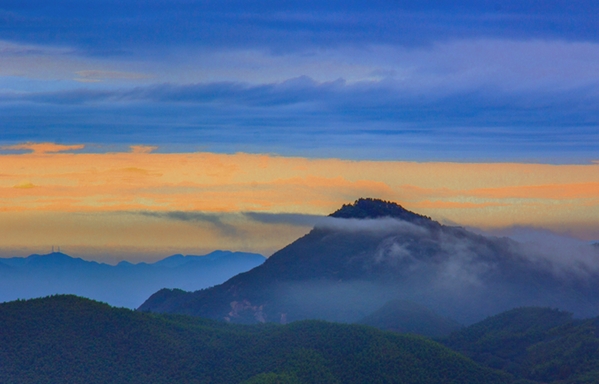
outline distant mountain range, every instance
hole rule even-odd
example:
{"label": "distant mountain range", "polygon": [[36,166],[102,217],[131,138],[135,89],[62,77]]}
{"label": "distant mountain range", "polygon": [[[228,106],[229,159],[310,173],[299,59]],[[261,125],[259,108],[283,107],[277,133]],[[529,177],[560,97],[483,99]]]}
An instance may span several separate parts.
{"label": "distant mountain range", "polygon": [[345,322],[357,322],[380,308],[390,300],[408,301],[429,309],[444,318],[452,318],[463,324],[469,324],[514,307],[531,305],[557,307],[585,317],[596,316],[599,310],[599,272],[595,260],[599,260],[599,248],[586,244],[580,253],[556,254],[542,254],[511,239],[479,235],[460,227],[442,225],[428,217],[411,212],[394,203],[375,199],[359,199],[353,204],[344,205],[306,235],[272,255],[264,264],[212,288],[191,292],[163,289],[151,296],[139,309],[143,311],[187,314],[241,323],[270,322],[284,323],[302,319],[321,319]]}
{"label": "distant mountain range", "polygon": [[191,291],[209,287],[223,282],[235,275],[260,265],[265,261],[265,257],[259,254],[227,251],[216,251],[202,256],[192,256],[174,255],[154,263],[144,263],[132,264],[124,261],[115,266],[71,257],[63,253],[57,252],[44,255],[33,255],[23,258],[0,258],[0,302],[46,296],[53,294],[74,294],[105,302],[115,306],[136,308],[155,291],[162,288],[182,289]]}

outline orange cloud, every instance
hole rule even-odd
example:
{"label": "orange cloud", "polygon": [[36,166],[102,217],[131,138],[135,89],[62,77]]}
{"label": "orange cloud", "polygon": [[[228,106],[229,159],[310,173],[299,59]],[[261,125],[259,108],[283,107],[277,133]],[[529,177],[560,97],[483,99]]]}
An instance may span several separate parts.
{"label": "orange cloud", "polygon": [[9,146],[3,146],[0,148],[7,150],[29,150],[35,154],[56,153],[60,152],[78,150],[82,149],[86,146],[82,145],[60,145],[52,143],[24,143],[26,144],[21,144]]}
{"label": "orange cloud", "polygon": [[472,198],[495,199],[538,199],[553,200],[576,199],[590,199],[599,196],[599,182],[590,182],[586,183],[558,184],[536,185],[511,186],[488,188],[465,189],[457,190],[445,188],[423,188],[411,185],[402,185],[401,190],[403,195],[410,200],[418,200],[430,198],[441,198],[448,199],[463,198],[467,197]]}
{"label": "orange cloud", "polygon": [[[0,208],[7,231],[0,240],[0,248],[8,239],[17,238],[17,228],[30,237],[38,236],[41,244],[42,234],[18,226],[40,214],[40,228],[52,226],[52,217],[69,217],[69,225],[63,229],[67,234],[76,219],[98,214],[97,223],[82,238],[101,248],[98,238],[117,238],[111,230],[122,211],[199,211],[217,214],[232,214],[247,211],[329,214],[343,204],[361,197],[378,197],[399,202],[407,208],[437,219],[468,225],[487,227],[514,225],[532,225],[553,228],[571,227],[581,237],[599,239],[599,164],[563,165],[500,163],[428,163],[377,161],[352,161],[336,159],[313,159],[250,154],[178,153],[153,153],[153,147],[133,146],[131,152],[107,153],[79,153],[67,152],[84,147],[26,143],[8,149],[28,149],[33,152],[21,154],[0,154]],[[187,249],[202,240],[216,235],[205,228],[201,234],[196,227],[176,245]],[[169,232],[174,223],[152,218],[152,237]],[[112,242],[134,247],[152,243],[140,238],[131,243],[121,240]],[[298,233],[298,228],[281,235],[281,239],[289,239]],[[275,229],[259,227],[265,237]],[[258,233],[255,227],[245,229],[247,233]],[[166,237],[158,247],[169,247]],[[268,243],[264,248],[272,249],[274,243]],[[251,243],[244,243],[247,250],[251,248]],[[222,247],[228,246],[224,239]]]}
{"label": "orange cloud", "polygon": [[13,186],[13,188],[26,189],[33,188],[36,186],[30,182],[26,181],[24,181],[18,184]]}
{"label": "orange cloud", "polygon": [[486,189],[477,189],[468,191],[465,193],[475,196],[494,198],[498,199],[513,198],[559,199],[584,199],[593,198],[599,196],[599,182],[589,182],[587,183],[559,184],[520,186],[514,186]]}
{"label": "orange cloud", "polygon": [[158,148],[157,146],[136,145],[135,145],[131,145],[130,148],[132,153],[150,153]]}
{"label": "orange cloud", "polygon": [[[5,208],[26,209],[47,209],[51,206],[63,211],[133,209],[232,211],[241,210],[287,211],[326,214],[341,204],[362,196],[376,196],[401,202],[407,206],[426,208],[432,216],[436,207],[460,206],[464,209],[487,206],[513,206],[514,199],[545,200],[553,205],[559,201],[579,199],[582,205],[599,195],[599,165],[489,164],[386,162],[293,158],[266,155],[194,153],[173,154],[151,153],[151,148],[141,146],[128,153],[87,154],[83,153],[49,153],[48,150],[70,150],[80,146],[63,146],[44,144],[26,144],[12,147],[34,149],[34,154],[0,154],[0,200]],[[55,200],[66,202],[64,206],[44,203]],[[23,188],[23,179],[37,188]],[[43,158],[36,156],[41,151],[45,154]]]}
{"label": "orange cloud", "polygon": [[508,206],[508,204],[494,203],[475,203],[463,202],[441,201],[433,201],[425,200],[414,205],[419,208],[447,209],[482,208],[491,207]]}

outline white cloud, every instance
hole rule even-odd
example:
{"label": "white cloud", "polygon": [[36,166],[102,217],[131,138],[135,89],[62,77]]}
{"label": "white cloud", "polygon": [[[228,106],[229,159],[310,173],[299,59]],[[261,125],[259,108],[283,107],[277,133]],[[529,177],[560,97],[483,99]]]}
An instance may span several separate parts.
{"label": "white cloud", "polygon": [[428,231],[426,228],[404,221],[388,217],[373,219],[351,219],[327,217],[323,217],[322,220],[315,224],[317,228],[336,230],[351,232],[368,232],[389,233],[404,234],[425,235]]}

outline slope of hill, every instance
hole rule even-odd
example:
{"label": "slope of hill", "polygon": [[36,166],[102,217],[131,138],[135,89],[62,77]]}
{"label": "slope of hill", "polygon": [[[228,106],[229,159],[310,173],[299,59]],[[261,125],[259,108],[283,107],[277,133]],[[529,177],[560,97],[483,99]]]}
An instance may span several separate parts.
{"label": "slope of hill", "polygon": [[454,333],[443,341],[446,345],[484,365],[509,372],[518,377],[545,383],[599,383],[599,318],[583,320],[573,320],[570,313],[547,308],[518,308],[492,317]]}
{"label": "slope of hill", "polygon": [[[518,306],[535,305],[558,307],[574,312],[580,316],[596,316],[599,306],[599,275],[591,270],[568,268],[543,255],[532,255],[518,243],[507,238],[488,237],[472,233],[462,228],[443,225],[427,217],[410,212],[395,203],[372,199],[359,199],[353,204],[344,206],[304,236],[275,253],[261,266],[210,289],[187,293],[162,290],[150,297],[139,309],[145,311],[189,314],[243,323],[268,321],[281,322],[311,318],[345,322],[356,322],[393,299],[408,300],[429,308],[443,317],[450,317],[464,324],[470,324],[486,317]],[[595,248],[587,245],[588,251],[599,254]]]}
{"label": "slope of hill", "polygon": [[65,293],[75,294],[106,302],[112,305],[133,308],[137,307],[151,294],[157,290],[165,287],[195,290],[218,284],[237,274],[251,269],[263,263],[266,258],[257,254],[223,251],[216,251],[204,256],[192,256],[174,255],[152,264],[141,263],[137,264],[122,262],[115,266],[74,258],[62,253],[57,252],[45,255],[34,255],[24,258],[12,258],[0,259],[0,301],[41,297],[52,294]]}
{"label": "slope of hill", "polygon": [[368,383],[442,384],[513,383],[511,376],[481,366],[435,342],[423,338],[379,331],[370,327],[307,321],[287,325],[243,326],[190,317],[157,315],[110,307],[104,304],[73,296],[55,296],[46,298],[0,304],[0,382],[5,383],[207,383]]}
{"label": "slope of hill", "polygon": [[387,330],[400,333],[409,333],[432,337],[438,337],[447,336],[452,332],[461,328],[460,324],[448,318],[442,317],[425,307],[409,301],[399,300],[391,300],[382,307],[359,321],[359,324],[369,325],[383,330]]}

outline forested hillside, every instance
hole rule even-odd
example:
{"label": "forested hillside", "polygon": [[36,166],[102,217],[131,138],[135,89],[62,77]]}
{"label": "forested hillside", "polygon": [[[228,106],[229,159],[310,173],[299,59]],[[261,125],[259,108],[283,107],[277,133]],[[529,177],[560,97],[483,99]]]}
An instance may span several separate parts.
{"label": "forested hillside", "polygon": [[509,372],[518,377],[544,383],[599,383],[599,318],[580,320],[573,319],[570,313],[548,308],[518,308],[489,318],[455,333],[445,340],[445,344],[484,365]]}
{"label": "forested hillside", "polygon": [[380,329],[403,333],[417,334],[432,337],[438,337],[447,336],[452,332],[461,328],[462,326],[451,319],[443,317],[424,307],[409,301],[397,300],[393,300],[388,302],[379,309],[362,319],[358,323],[372,326]]}
{"label": "forested hillside", "polygon": [[336,324],[318,321],[304,321],[286,325],[271,324],[248,326],[230,324],[193,317],[149,314],[110,306],[74,296],[55,296],[0,304],[0,383],[267,383],[420,383],[425,384],[512,383],[511,376],[481,366],[435,342],[421,337],[400,335],[365,326]]}

